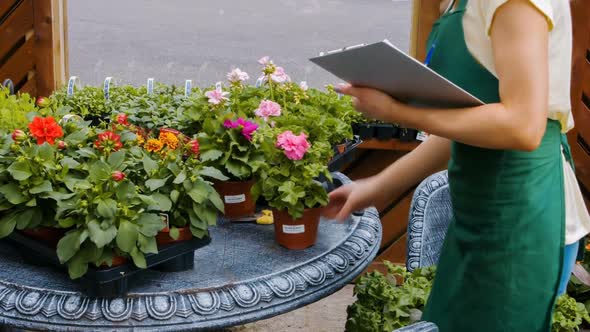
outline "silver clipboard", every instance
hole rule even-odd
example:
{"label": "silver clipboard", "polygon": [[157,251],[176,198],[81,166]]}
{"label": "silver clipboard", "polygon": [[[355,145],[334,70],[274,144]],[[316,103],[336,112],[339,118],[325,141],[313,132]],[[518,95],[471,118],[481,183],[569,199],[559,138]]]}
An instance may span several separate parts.
{"label": "silver clipboard", "polygon": [[408,103],[425,107],[448,108],[454,108],[478,106],[484,104],[480,100],[400,50],[387,40],[371,44],[353,46],[320,54],[320,56],[309,59],[313,62],[343,80],[357,86],[373,88],[384,92],[401,101]]}

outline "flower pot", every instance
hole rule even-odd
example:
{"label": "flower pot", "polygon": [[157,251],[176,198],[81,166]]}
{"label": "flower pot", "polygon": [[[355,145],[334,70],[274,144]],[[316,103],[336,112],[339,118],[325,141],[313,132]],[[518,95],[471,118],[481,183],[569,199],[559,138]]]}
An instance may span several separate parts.
{"label": "flower pot", "polygon": [[358,135],[360,134],[360,130],[361,124],[357,123],[353,123],[352,125],[351,123],[351,127],[352,129],[353,135]]}
{"label": "flower pot", "polygon": [[373,138],[374,133],[374,129],[373,125],[367,123],[365,124],[361,124],[359,128],[359,135],[361,139],[369,139]]}
{"label": "flower pot", "polygon": [[392,138],[393,136],[394,126],[391,124],[376,124],[375,127],[376,133],[376,137],[380,140],[388,140]]}
{"label": "flower pot", "polygon": [[400,128],[398,126],[394,125],[393,128],[392,138],[397,139],[399,138],[400,134]]}
{"label": "flower pot", "polygon": [[112,262],[111,266],[109,266],[105,263],[102,263],[99,268],[102,269],[108,269],[123,265],[127,263],[127,258],[123,256],[114,255],[116,256],[112,256]]}
{"label": "flower pot", "polygon": [[26,229],[21,231],[22,234],[28,237],[42,242],[52,246],[52,247],[56,247],[58,242],[66,233],[66,229],[61,228],[43,227],[32,229]]}
{"label": "flower pot", "polygon": [[177,242],[186,241],[192,239],[193,237],[192,233],[189,226],[184,226],[186,227],[178,228],[179,234],[178,238],[175,240],[170,236],[169,232],[169,228],[167,227],[161,231],[156,235],[156,243],[159,245],[165,245]]}
{"label": "flower pot", "polygon": [[289,215],[287,211],[281,211],[273,209],[275,236],[277,243],[289,249],[304,249],[314,245],[316,241],[320,218],[321,208],[315,208],[311,209],[305,209],[302,217],[295,220]]}
{"label": "flower pot", "polygon": [[341,144],[336,145],[336,150],[337,150],[339,154],[343,154],[346,150],[347,144],[345,143]]}
{"label": "flower pot", "polygon": [[251,190],[256,180],[249,180],[247,181],[218,181],[214,183],[214,188],[219,194],[224,203],[224,216],[229,219],[236,218],[240,218],[255,215],[256,202],[252,199]]}

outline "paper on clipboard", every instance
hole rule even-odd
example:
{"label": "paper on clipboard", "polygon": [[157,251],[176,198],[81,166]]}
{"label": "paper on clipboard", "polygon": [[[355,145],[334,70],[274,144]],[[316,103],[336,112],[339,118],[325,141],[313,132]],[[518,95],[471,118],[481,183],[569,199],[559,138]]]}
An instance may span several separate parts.
{"label": "paper on clipboard", "polygon": [[337,50],[322,53],[317,57],[311,58],[310,61],[330,72],[341,79],[354,85],[359,86],[374,88],[384,92],[401,101],[412,104],[427,107],[443,107],[454,108],[478,106],[484,104],[480,100],[397,48],[387,40],[367,45],[357,45]]}

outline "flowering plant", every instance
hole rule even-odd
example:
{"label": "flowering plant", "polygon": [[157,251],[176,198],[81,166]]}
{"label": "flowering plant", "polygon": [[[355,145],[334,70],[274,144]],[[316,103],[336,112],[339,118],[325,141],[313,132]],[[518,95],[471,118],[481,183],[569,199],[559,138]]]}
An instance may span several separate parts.
{"label": "flowering plant", "polygon": [[61,263],[67,263],[71,278],[81,277],[90,265],[111,264],[114,255],[130,257],[136,266],[146,268],[145,254],[158,252],[155,237],[165,226],[161,214],[169,215],[171,237],[179,236],[176,227],[189,226],[194,236],[201,237],[207,234],[208,225],[215,223],[217,210],[223,210],[223,203],[208,181],[204,177],[224,178],[218,171],[203,166],[198,159],[198,143],[172,131],[160,130],[158,139],[147,136],[136,127],[126,124],[124,119],[104,130],[88,127],[87,122],[75,117],[66,117],[60,123],[51,117],[36,117],[26,129],[19,129],[2,137],[0,143],[0,237],[5,237],[15,230],[35,228],[39,226],[62,228],[66,232],[57,245],[57,253]]}
{"label": "flowering plant", "polygon": [[260,175],[261,179],[253,189],[258,194],[262,195],[271,207],[281,210],[286,210],[295,219],[300,218],[305,208],[314,208],[326,205],[328,201],[327,191],[317,179],[321,176],[331,179],[327,166],[322,162],[331,151],[329,143],[322,141],[310,142],[306,133],[297,127],[285,128],[275,128],[265,127],[256,137],[265,154],[264,160],[260,167]]}
{"label": "flowering plant", "polygon": [[201,160],[204,164],[215,168],[226,174],[231,180],[240,181],[246,180],[256,177],[256,173],[261,162],[264,161],[264,154],[259,145],[252,139],[259,128],[259,124],[254,121],[240,117],[237,117],[229,112],[226,116],[215,119],[212,118],[205,121],[202,132],[198,136],[200,144]]}

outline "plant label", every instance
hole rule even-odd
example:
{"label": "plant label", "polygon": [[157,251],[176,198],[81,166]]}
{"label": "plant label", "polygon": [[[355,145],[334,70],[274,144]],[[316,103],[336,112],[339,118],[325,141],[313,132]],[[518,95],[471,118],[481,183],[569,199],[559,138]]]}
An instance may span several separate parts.
{"label": "plant label", "polygon": [[282,225],[283,233],[290,234],[300,234],[305,232],[305,225]]}
{"label": "plant label", "polygon": [[169,215],[166,213],[160,213],[160,215],[165,225],[165,228],[169,228],[170,224],[169,226]]}
{"label": "plant label", "polygon": [[228,195],[224,196],[224,200],[226,204],[235,204],[242,203],[246,201],[246,197],[245,194],[242,194],[238,195]]}

